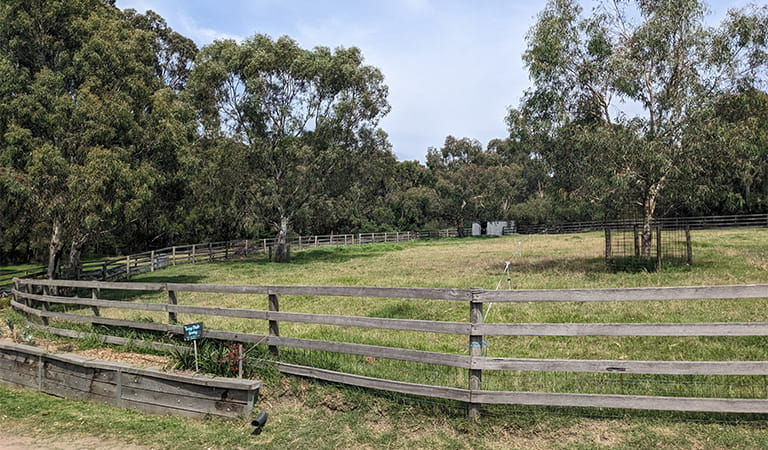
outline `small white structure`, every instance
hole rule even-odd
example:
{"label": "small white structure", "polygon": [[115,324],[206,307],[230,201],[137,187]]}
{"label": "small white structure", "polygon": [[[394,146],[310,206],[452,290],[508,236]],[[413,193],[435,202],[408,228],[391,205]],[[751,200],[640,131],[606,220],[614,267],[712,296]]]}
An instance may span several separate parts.
{"label": "small white structure", "polygon": [[487,222],[473,222],[472,227],[472,236],[491,235],[497,235],[499,236],[504,235],[505,227],[509,233],[514,233],[516,230],[515,221],[489,221]]}

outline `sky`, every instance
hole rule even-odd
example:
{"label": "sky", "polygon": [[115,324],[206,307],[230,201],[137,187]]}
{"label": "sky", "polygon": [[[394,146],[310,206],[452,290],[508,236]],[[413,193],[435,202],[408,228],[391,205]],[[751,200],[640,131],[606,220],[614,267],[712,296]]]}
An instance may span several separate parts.
{"label": "sky", "polygon": [[[508,108],[518,106],[522,95],[530,84],[522,56],[526,47],[525,36],[545,4],[545,0],[333,0],[117,0],[116,4],[120,9],[152,10],[161,15],[174,30],[192,39],[201,47],[219,39],[243,40],[257,34],[267,34],[274,39],[287,34],[305,48],[324,47],[359,47],[367,63],[379,68],[384,75],[392,110],[379,124],[387,132],[395,154],[399,160],[424,160],[429,147],[441,148],[447,135],[477,139],[485,146],[489,140],[508,136],[504,120]],[[709,0],[711,12],[707,21],[716,25],[725,15],[728,8],[747,6],[748,0]],[[592,0],[584,0],[582,4],[586,13],[592,9]]]}

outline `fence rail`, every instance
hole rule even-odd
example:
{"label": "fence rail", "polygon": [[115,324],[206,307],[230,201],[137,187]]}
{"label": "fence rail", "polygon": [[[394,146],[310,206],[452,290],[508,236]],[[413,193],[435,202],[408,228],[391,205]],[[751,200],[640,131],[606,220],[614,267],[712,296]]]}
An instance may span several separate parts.
{"label": "fence rail", "polygon": [[[631,336],[650,337],[673,336],[768,336],[768,322],[696,323],[484,323],[483,304],[497,302],[591,302],[686,301],[748,299],[768,299],[768,285],[712,286],[656,288],[495,291],[455,289],[317,286],[271,286],[40,280],[15,278],[12,305],[16,310],[41,319],[46,326],[48,320],[116,326],[181,335],[184,330],[177,324],[179,315],[201,315],[261,321],[268,324],[268,333],[235,332],[227,330],[205,330],[208,338],[269,346],[275,358],[277,368],[286,373],[363,387],[466,402],[471,416],[479,416],[481,404],[512,404],[749,413],[768,413],[768,400],[764,398],[744,398],[674,397],[633,395],[502,391],[483,389],[483,371],[570,372],[605,374],[656,374],[676,376],[768,376],[768,361],[658,361],[535,359],[489,357],[482,354],[482,346],[488,336]],[[468,307],[467,322],[398,319],[280,311],[280,296],[353,297],[363,301],[378,301],[384,298],[411,301],[438,301],[463,302]],[[467,381],[465,388],[387,379],[281,362],[278,355],[281,348],[328,352],[454,368],[466,371]],[[280,334],[280,322],[381,330],[391,332],[403,330],[463,336],[470,347],[461,346],[451,353],[408,348],[285,336]],[[184,293],[234,294],[266,295],[268,310],[190,305],[183,305]],[[144,303],[101,299],[104,293],[111,290],[168,292],[168,303]],[[156,311],[168,314],[166,323],[110,317],[110,309]],[[81,306],[76,312],[51,305]],[[77,297],[78,290],[90,290],[91,297]]]}

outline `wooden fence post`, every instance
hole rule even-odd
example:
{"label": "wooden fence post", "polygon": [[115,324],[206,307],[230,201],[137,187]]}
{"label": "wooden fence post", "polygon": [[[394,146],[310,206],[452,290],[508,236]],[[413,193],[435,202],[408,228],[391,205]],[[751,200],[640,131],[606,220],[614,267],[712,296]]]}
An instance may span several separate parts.
{"label": "wooden fence post", "polygon": [[656,270],[661,270],[662,266],[662,229],[660,225],[656,229],[656,249],[657,253]]}
{"label": "wooden fence post", "polygon": [[690,227],[688,224],[685,229],[686,243],[686,253],[687,263],[688,265],[692,265],[693,261],[692,248],[692,243]]}
{"label": "wooden fence post", "polygon": [[172,248],[172,265],[176,266],[176,248],[174,245]]}
{"label": "wooden fence post", "polygon": [[[98,300],[100,293],[100,289],[98,288],[92,288],[91,291],[91,296],[93,300]],[[100,315],[100,311],[98,306],[91,306],[94,316],[99,317]]]}
{"label": "wooden fence post", "polygon": [[153,249],[150,253],[150,260],[151,258],[150,265],[150,272],[154,272],[155,268],[155,252]]}
{"label": "wooden fence post", "polygon": [[213,253],[213,249],[212,244],[210,241],[208,244],[208,258],[209,262],[215,261],[214,260]]}
{"label": "wooden fence post", "polygon": [[130,279],[131,275],[130,259],[130,255],[129,255],[127,256],[126,257],[126,279]]}
{"label": "wooden fence post", "polygon": [[245,243],[245,247],[244,251],[246,258],[248,255],[248,246],[249,242],[246,238]]}
{"label": "wooden fence post", "polygon": [[17,292],[19,291],[20,284],[18,279],[14,277],[13,282],[13,301],[18,302],[18,297],[16,293]]}
{"label": "wooden fence post", "polygon": [[469,345],[470,363],[469,378],[470,402],[468,406],[468,414],[469,418],[476,420],[480,418],[481,404],[472,402],[473,391],[478,391],[482,389],[482,369],[473,369],[474,363],[474,358],[482,356],[483,349],[482,347],[484,343],[482,335],[475,334],[475,326],[483,323],[483,303],[479,301],[478,296],[481,290],[478,288],[472,288],[472,298],[470,302],[470,323],[472,327],[469,338]]}
{"label": "wooden fence post", "polygon": [[612,257],[612,243],[611,228],[606,227],[604,232],[605,234],[605,262],[609,264]]}
{"label": "wooden fence post", "polygon": [[101,279],[102,281],[106,281],[107,277],[107,264],[105,260],[102,264],[102,268]]}
{"label": "wooden fence post", "polygon": [[[168,293],[168,305],[177,305],[177,297],[175,291],[169,290]],[[168,319],[170,324],[176,324],[178,321],[177,316],[177,312],[169,310],[168,315]]]}
{"label": "wooden fence post", "polygon": [[634,255],[635,257],[639,257],[641,253],[640,245],[640,241],[638,228],[637,224],[633,226],[634,248]]}
{"label": "wooden fence post", "polygon": [[[48,305],[49,307],[49,302],[41,302],[40,305],[40,309],[43,311],[47,311],[49,310]],[[48,286],[44,286],[43,289],[43,295],[46,296],[50,295],[50,290],[52,289]],[[48,326],[49,322],[48,317],[44,316],[41,316],[42,321],[43,325]]]}
{"label": "wooden fence post", "polygon": [[191,249],[192,255],[191,253],[192,259],[192,263],[195,264],[196,262],[196,244],[193,244],[192,247],[192,251]]}
{"label": "wooden fence post", "polygon": [[[271,311],[279,312],[279,300],[278,295],[270,293],[269,292],[268,297],[269,306],[268,304],[268,310]],[[269,336],[279,337],[279,325],[278,321],[274,320],[269,320]],[[274,345],[269,345],[269,351],[271,356],[276,358],[279,354],[278,346]]]}

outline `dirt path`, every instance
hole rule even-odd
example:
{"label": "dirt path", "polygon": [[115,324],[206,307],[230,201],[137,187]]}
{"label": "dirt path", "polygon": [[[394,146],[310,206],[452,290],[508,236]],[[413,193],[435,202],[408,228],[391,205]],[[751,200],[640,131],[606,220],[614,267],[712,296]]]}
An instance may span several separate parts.
{"label": "dirt path", "polygon": [[0,449],[5,450],[100,450],[104,449],[117,450],[150,450],[151,448],[108,439],[84,435],[74,434],[69,434],[53,436],[40,436],[36,437],[25,435],[20,435],[11,433],[4,431],[0,431]]}

